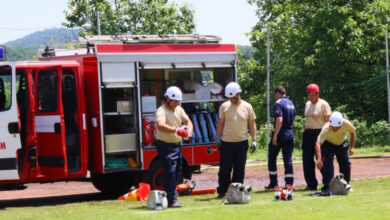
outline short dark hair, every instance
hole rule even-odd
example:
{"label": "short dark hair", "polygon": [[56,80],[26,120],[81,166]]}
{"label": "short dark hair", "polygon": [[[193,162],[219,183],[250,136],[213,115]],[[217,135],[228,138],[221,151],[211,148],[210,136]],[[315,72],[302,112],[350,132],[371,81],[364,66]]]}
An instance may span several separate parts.
{"label": "short dark hair", "polygon": [[284,87],[280,85],[279,85],[275,87],[274,92],[277,93],[281,94],[282,95],[286,95],[286,91]]}

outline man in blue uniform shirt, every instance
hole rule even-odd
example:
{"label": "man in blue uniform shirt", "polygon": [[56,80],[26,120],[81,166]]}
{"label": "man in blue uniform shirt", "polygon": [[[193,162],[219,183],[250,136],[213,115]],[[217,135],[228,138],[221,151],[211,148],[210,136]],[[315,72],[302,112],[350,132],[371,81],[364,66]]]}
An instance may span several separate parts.
{"label": "man in blue uniform shirt", "polygon": [[274,115],[275,119],[274,128],[273,138],[269,144],[268,161],[268,167],[270,180],[270,184],[264,188],[271,189],[278,185],[276,160],[280,149],[282,149],[284,165],[285,169],[285,185],[293,185],[294,178],[293,173],[292,155],[293,149],[294,140],[293,127],[296,111],[293,103],[286,95],[286,91],[284,87],[279,85],[275,88],[274,92],[274,96],[276,101],[274,104]]}

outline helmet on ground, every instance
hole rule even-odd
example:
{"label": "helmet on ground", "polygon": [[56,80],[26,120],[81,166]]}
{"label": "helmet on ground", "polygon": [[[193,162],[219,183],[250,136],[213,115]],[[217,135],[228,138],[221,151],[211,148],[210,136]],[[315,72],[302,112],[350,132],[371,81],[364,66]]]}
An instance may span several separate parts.
{"label": "helmet on ground", "polygon": [[339,112],[333,112],[330,117],[329,122],[331,126],[336,127],[340,127],[342,125],[343,121],[343,117],[341,113]]}
{"label": "helmet on ground", "polygon": [[173,86],[169,87],[166,91],[165,96],[166,96],[171,99],[174,100],[180,100],[178,101],[182,100],[182,94],[181,90],[177,87],[176,86]]}
{"label": "helmet on ground", "polygon": [[241,92],[242,90],[240,86],[236,83],[234,82],[232,82],[228,84],[225,88],[225,96],[229,98],[231,98],[235,96],[236,94]]}
{"label": "helmet on ground", "polygon": [[307,93],[316,92],[314,93],[319,93],[320,91],[320,89],[318,85],[313,83],[311,85],[310,83],[307,87]]}

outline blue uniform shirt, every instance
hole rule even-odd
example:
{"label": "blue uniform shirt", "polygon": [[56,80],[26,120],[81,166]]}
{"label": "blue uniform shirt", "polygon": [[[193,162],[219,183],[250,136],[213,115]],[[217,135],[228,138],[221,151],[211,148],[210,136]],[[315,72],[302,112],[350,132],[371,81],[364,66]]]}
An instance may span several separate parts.
{"label": "blue uniform shirt", "polygon": [[295,118],[296,110],[295,112],[295,107],[293,103],[290,99],[285,96],[283,96],[274,103],[274,115],[275,119],[278,117],[283,117],[283,120],[281,130],[288,130],[293,128],[293,122]]}

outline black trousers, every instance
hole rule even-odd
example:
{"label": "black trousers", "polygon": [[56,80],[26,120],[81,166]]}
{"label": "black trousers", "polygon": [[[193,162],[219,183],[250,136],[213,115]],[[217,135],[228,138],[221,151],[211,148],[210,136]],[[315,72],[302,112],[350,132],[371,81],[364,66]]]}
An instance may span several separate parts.
{"label": "black trousers", "polygon": [[285,185],[294,185],[294,175],[293,170],[292,155],[294,147],[294,142],[293,129],[289,130],[281,130],[278,136],[278,143],[277,147],[272,144],[272,139],[269,144],[268,163],[268,168],[270,180],[270,186],[278,186],[277,173],[277,157],[281,149],[282,151],[283,159],[285,171]]}
{"label": "black trousers", "polygon": [[329,184],[331,180],[334,176],[334,165],[333,163],[334,159],[334,155],[336,155],[336,158],[339,165],[339,172],[344,174],[345,179],[349,184],[351,173],[351,163],[349,159],[348,150],[349,146],[347,141],[340,145],[335,145],[326,141],[321,145],[321,151],[323,163],[323,167],[321,171],[323,178],[323,182],[324,186],[323,186],[322,190],[329,190]]}
{"label": "black trousers", "polygon": [[316,178],[315,167],[316,169],[316,164],[314,160],[315,152],[315,145],[318,136],[321,131],[321,129],[306,129],[303,134],[302,147],[302,157],[303,165],[304,177],[308,187],[315,189],[317,188],[318,184],[318,182]]}
{"label": "black trousers", "polygon": [[[218,175],[218,185],[217,190],[218,194],[226,194],[230,183],[235,182],[243,183],[245,174],[245,168],[247,156],[248,144],[248,140],[238,142],[226,142],[222,141],[220,151],[220,165]],[[231,174],[233,168],[233,176]]]}
{"label": "black trousers", "polygon": [[178,194],[176,188],[177,182],[181,175],[182,161],[182,157],[181,146],[178,144],[173,144],[167,143],[160,141],[156,141],[156,149],[161,159],[162,163],[162,167],[164,171],[164,175],[163,179],[164,189],[167,194],[167,199],[169,203],[174,203],[177,199]]}

